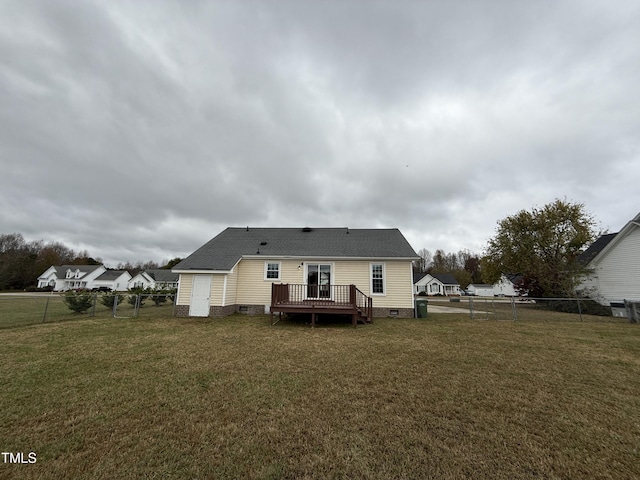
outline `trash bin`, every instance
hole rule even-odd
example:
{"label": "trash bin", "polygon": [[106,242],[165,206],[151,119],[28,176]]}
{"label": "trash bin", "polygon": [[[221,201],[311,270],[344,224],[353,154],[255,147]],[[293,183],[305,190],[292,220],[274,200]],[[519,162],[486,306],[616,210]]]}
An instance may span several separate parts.
{"label": "trash bin", "polygon": [[416,299],[417,317],[420,318],[427,318],[427,309],[428,301],[424,299],[418,299],[417,301]]}

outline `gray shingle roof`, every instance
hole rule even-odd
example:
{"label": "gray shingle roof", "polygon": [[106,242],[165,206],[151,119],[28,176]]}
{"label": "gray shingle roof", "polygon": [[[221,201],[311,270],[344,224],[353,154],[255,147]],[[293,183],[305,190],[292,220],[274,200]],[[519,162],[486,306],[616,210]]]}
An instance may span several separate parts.
{"label": "gray shingle roof", "polygon": [[364,258],[396,258],[417,259],[418,256],[398,229],[349,229],[345,228],[250,228],[227,228],[174,267],[173,270],[215,270],[228,271],[244,256],[282,257],[287,256],[299,257]]}
{"label": "gray shingle roof", "polygon": [[179,278],[179,274],[174,273],[170,270],[164,269],[148,269],[144,271],[157,282],[177,282]]}
{"label": "gray shingle roof", "polygon": [[601,236],[592,244],[581,254],[579,255],[578,260],[582,265],[586,265],[592,260],[613,240],[617,233],[613,233],[607,234]]}
{"label": "gray shingle roof", "polygon": [[455,278],[452,274],[441,274],[437,273],[439,274],[431,274],[432,276],[438,280],[443,284],[448,285],[459,285],[458,281]]}
{"label": "gray shingle roof", "polygon": [[101,281],[108,281],[115,280],[121,276],[123,274],[127,272],[125,271],[111,270],[108,270],[96,278],[96,280]]}
{"label": "gray shingle roof", "polygon": [[94,271],[97,269],[102,267],[102,265],[62,265],[60,266],[54,266],[58,278],[64,278],[66,275],[66,271],[70,270],[74,272],[78,270],[83,273],[89,273]]}
{"label": "gray shingle roof", "polygon": [[413,272],[413,281],[414,285],[416,283],[427,275],[427,273],[425,272]]}

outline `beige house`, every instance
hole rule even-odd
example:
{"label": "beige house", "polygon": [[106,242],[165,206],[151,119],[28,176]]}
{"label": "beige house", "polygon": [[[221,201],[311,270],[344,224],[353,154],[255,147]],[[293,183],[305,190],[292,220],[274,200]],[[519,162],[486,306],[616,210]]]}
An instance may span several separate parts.
{"label": "beige house", "polygon": [[286,285],[286,305],[316,306],[318,313],[329,313],[329,306],[349,303],[349,294],[367,297],[373,306],[373,316],[390,316],[413,317],[414,308],[412,270],[412,263],[418,256],[398,229],[298,228],[228,228],[174,267],[172,271],[180,275],[176,304],[176,314],[182,316],[222,316],[238,312],[257,314],[268,313],[272,310],[285,311],[279,295],[278,306],[274,302],[274,285]]}

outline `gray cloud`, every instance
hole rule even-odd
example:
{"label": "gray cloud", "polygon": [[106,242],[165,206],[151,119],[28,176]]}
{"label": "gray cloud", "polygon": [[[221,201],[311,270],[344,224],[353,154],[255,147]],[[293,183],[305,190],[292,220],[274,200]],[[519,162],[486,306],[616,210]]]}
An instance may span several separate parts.
{"label": "gray cloud", "polygon": [[111,262],[167,258],[187,254],[228,225],[400,227],[415,248],[481,250],[497,221],[507,215],[561,198],[584,203],[605,228],[616,230],[638,212],[632,196],[615,193],[636,191],[640,168],[639,32],[640,8],[636,2],[538,2],[358,2],[277,1],[273,2],[87,2],[3,1],[0,10],[5,25],[0,35],[0,159],[4,174],[0,179],[0,232],[21,232],[30,239],[58,240]]}

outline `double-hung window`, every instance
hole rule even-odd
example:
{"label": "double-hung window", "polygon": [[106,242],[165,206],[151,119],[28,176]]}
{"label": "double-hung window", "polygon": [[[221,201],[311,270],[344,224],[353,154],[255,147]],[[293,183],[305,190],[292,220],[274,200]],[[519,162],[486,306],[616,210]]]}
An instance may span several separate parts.
{"label": "double-hung window", "polygon": [[371,294],[384,295],[385,293],[385,269],[383,263],[370,263],[371,285]]}
{"label": "double-hung window", "polygon": [[280,262],[265,262],[265,280],[280,280]]}

